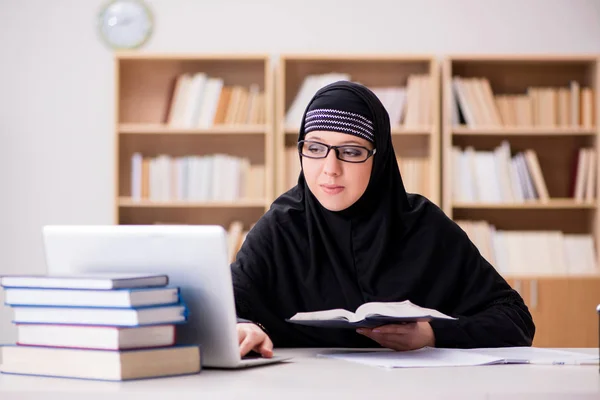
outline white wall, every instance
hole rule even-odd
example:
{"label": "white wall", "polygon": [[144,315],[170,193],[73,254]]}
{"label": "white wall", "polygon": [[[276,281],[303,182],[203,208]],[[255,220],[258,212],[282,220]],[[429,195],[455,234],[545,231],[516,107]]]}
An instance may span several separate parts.
{"label": "white wall", "polygon": [[[40,226],[51,223],[113,223],[113,74],[111,53],[99,42],[94,23],[102,0],[0,0],[0,206],[0,274],[45,272],[40,237]],[[278,0],[147,0],[157,17],[153,38],[142,51],[236,52],[384,52],[455,53],[532,52],[571,53],[600,52],[600,1],[588,0],[412,0],[317,0],[290,1]],[[0,343],[13,341],[15,337],[9,310],[0,306]]]}

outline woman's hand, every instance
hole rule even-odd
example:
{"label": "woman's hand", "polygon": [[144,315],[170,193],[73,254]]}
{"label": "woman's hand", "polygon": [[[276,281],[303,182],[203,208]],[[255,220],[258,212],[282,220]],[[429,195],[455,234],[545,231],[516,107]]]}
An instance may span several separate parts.
{"label": "woman's hand", "polygon": [[240,346],[240,356],[244,356],[253,350],[265,358],[271,358],[273,355],[273,343],[265,332],[258,326],[252,323],[238,323],[237,326],[238,337]]}
{"label": "woman's hand", "polygon": [[433,348],[435,344],[435,337],[431,325],[427,322],[415,322],[404,324],[393,324],[381,326],[373,329],[365,328],[358,328],[357,332],[370,338],[384,347],[400,351],[413,350],[428,346]]}

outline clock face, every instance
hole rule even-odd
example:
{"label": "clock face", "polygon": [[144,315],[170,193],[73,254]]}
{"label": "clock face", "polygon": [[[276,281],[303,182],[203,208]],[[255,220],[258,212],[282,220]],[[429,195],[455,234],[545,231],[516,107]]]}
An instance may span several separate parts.
{"label": "clock face", "polygon": [[148,40],[152,30],[152,16],[149,9],[139,0],[113,0],[105,6],[100,14],[100,34],[111,47],[117,49],[129,49],[139,47]]}

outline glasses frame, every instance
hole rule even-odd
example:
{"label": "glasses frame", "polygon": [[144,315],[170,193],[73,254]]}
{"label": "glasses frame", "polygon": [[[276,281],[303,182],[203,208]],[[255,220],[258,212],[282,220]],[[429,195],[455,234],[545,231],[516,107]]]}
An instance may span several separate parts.
{"label": "glasses frame", "polygon": [[[298,153],[303,157],[314,159],[323,159],[327,158],[332,148],[335,152],[336,158],[341,161],[351,163],[363,163],[367,161],[370,157],[376,155],[376,148],[371,150],[366,147],[358,145],[342,145],[338,146],[332,145],[328,145],[324,143],[316,141],[308,140],[300,140],[297,145]],[[340,149],[347,148],[349,147],[352,148],[359,148],[363,149],[367,151],[367,156],[364,160],[360,161],[351,161],[340,158]],[[305,143],[312,143],[324,146],[328,149],[324,156],[315,157],[306,155],[302,153],[302,148]]]}

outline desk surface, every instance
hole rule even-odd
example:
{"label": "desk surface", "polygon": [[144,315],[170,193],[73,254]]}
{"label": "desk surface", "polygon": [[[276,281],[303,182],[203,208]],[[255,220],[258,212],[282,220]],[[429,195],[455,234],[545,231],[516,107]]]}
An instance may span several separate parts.
{"label": "desk surface", "polygon": [[[152,399],[241,399],[250,398],[273,399],[357,399],[388,398],[465,399],[577,399],[581,398],[600,399],[600,375],[598,365],[566,366],[534,365],[495,365],[475,367],[386,369],[326,358],[317,357],[324,349],[279,349],[276,354],[295,357],[286,362],[240,370],[221,370],[205,369],[197,375],[123,382],[109,382],[10,375],[0,375],[0,399],[37,399],[44,395],[53,398],[82,398],[89,400],[97,397],[112,400],[129,398]],[[570,349],[584,353],[598,354],[598,349]]]}

